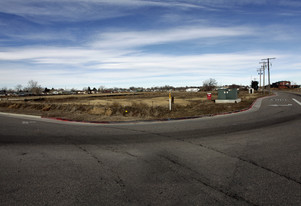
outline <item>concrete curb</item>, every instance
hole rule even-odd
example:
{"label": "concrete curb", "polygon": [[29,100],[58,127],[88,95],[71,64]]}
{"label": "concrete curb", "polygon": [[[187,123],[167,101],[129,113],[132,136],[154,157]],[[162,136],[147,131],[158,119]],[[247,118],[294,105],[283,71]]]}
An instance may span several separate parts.
{"label": "concrete curb", "polygon": [[203,115],[191,117],[171,118],[163,119],[143,120],[123,121],[85,121],[73,120],[62,118],[49,117],[45,117],[41,116],[42,119],[46,119],[59,121],[73,123],[78,123],[97,124],[124,124],[139,123],[164,122],[180,120],[185,120],[198,119],[208,117],[221,116],[235,114],[243,112],[252,111],[257,111],[261,107],[261,103],[263,99],[269,98],[273,96],[275,96],[275,94],[267,96],[263,97],[260,97],[255,100],[254,101],[250,107],[245,109],[229,112],[214,114],[207,115]]}
{"label": "concrete curb", "polygon": [[20,117],[27,118],[36,119],[40,119],[44,117],[40,116],[32,115],[20,114],[12,113],[0,112],[0,114],[13,117]]}
{"label": "concrete curb", "polygon": [[188,120],[199,119],[207,117],[221,116],[235,114],[241,113],[243,112],[256,111],[260,109],[262,100],[276,95],[274,94],[272,95],[267,96],[263,97],[260,97],[255,100],[254,101],[250,107],[245,109],[229,112],[215,114],[205,115],[195,116],[191,117],[171,118],[163,119],[143,120],[123,121],[85,121],[73,120],[62,118],[50,117],[38,116],[21,114],[9,113],[0,112],[0,114],[1,114],[13,117],[22,117],[28,119],[28,118],[33,119],[41,119],[58,121],[59,122],[89,124],[124,124],[143,123],[164,122],[174,121],[179,120]]}

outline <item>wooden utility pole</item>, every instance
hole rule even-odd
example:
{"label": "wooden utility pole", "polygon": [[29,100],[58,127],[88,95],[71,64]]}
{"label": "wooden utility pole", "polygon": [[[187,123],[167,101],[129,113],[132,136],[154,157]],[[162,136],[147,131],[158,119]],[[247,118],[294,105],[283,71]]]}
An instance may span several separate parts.
{"label": "wooden utility pole", "polygon": [[261,65],[261,69],[260,67],[257,71],[260,77],[260,79],[259,77],[260,81],[259,88],[262,89],[261,86],[262,88],[261,81],[261,77],[263,73],[262,74],[263,69]]}
{"label": "wooden utility pole", "polygon": [[265,72],[266,62],[260,62],[258,63],[262,64],[263,78],[263,94],[265,94]]}
{"label": "wooden utility pole", "polygon": [[268,89],[270,95],[270,60],[275,59],[277,58],[265,58],[267,59],[262,59],[263,61],[267,61],[268,71]]}

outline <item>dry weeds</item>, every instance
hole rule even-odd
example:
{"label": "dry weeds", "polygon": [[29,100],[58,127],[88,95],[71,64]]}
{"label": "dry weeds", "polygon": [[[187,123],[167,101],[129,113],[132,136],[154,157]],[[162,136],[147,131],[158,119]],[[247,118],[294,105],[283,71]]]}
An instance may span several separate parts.
{"label": "dry weeds", "polygon": [[[251,95],[246,92],[240,92],[239,97],[242,98],[242,102],[237,104],[215,104],[214,101],[207,100],[206,93],[202,92],[194,93],[177,92],[173,93],[175,100],[171,112],[168,108],[168,93],[140,93],[135,95],[131,94],[127,95],[97,95],[91,96],[87,95],[77,96],[70,96],[46,97],[24,98],[14,98],[14,100],[4,99],[0,100],[0,111],[38,115],[46,117],[56,117],[74,120],[89,121],[115,121],[138,120],[163,119],[188,117],[192,117],[206,115],[236,111],[247,108],[252,104],[254,100],[262,95],[258,93]],[[217,93],[213,91],[213,99],[217,99]]]}

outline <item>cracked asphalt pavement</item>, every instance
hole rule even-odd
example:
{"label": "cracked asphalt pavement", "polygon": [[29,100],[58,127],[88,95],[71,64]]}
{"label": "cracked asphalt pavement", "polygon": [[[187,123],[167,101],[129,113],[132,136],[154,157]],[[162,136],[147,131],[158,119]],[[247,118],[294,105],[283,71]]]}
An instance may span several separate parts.
{"label": "cracked asphalt pavement", "polygon": [[71,123],[20,115],[0,114],[0,205],[193,205],[301,205],[301,112],[301,95],[285,93],[258,100],[251,110],[235,114],[176,121],[121,124],[103,124]]}

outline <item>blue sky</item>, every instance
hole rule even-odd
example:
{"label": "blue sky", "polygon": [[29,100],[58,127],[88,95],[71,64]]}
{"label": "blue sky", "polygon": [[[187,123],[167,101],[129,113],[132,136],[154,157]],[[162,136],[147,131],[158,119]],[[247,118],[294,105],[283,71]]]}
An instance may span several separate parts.
{"label": "blue sky", "polygon": [[0,2],[0,88],[4,87],[13,88],[19,83],[26,87],[28,80],[34,80],[44,87],[69,88],[98,87],[102,85],[106,87],[120,87],[141,86],[146,87],[170,85],[175,86],[193,86],[202,85],[203,81],[209,78],[215,78],[219,85],[232,84],[250,85],[251,78],[259,78],[256,70],[260,67],[259,60],[273,56],[278,59],[272,61],[271,74],[271,81],[289,80],[301,85],[301,22],[301,1],[293,0],[175,0],[158,1],[154,0],[4,0]]}

